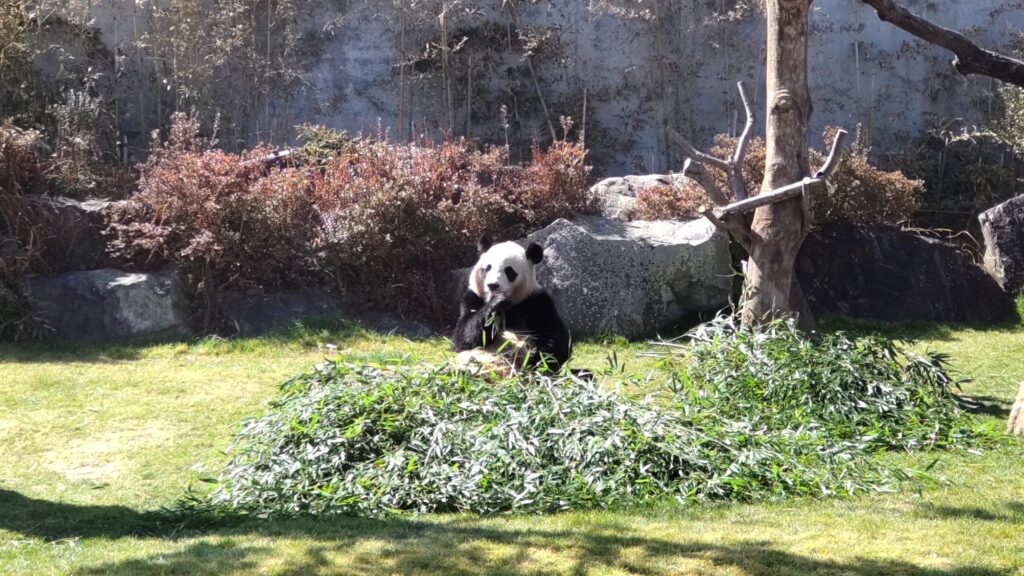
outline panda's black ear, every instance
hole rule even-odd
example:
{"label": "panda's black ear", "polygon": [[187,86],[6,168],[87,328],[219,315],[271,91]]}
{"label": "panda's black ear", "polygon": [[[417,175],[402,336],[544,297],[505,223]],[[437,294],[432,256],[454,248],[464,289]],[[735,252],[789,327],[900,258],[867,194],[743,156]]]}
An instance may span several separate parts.
{"label": "panda's black ear", "polygon": [[492,238],[488,235],[484,234],[478,240],[477,246],[479,254],[482,254],[489,250],[493,244]]}
{"label": "panda's black ear", "polygon": [[526,253],[527,259],[531,261],[535,265],[540,263],[543,259],[543,247],[535,242],[531,242],[526,249]]}

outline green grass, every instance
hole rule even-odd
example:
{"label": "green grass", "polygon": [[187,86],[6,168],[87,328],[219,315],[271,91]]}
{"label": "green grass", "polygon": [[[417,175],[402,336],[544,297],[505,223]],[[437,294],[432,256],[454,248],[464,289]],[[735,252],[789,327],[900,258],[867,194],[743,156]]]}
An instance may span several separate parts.
{"label": "green grass", "polygon": [[[901,574],[913,576],[1024,574],[1024,444],[1017,442],[978,455],[942,453],[934,470],[948,481],[920,494],[910,492],[837,500],[788,500],[774,504],[683,507],[671,504],[624,511],[482,518],[465,515],[410,516],[384,520],[353,519],[264,521],[243,520],[207,525],[180,525],[155,512],[175,504],[188,485],[216,472],[226,459],[223,451],[242,417],[258,413],[281,380],[330,355],[353,361],[394,357],[433,363],[448,353],[444,340],[412,341],[368,335],[345,324],[320,323],[256,339],[79,346],[0,345],[0,574],[686,574]],[[978,330],[929,326],[874,326],[832,320],[824,328],[916,339],[915,348],[947,351],[962,374],[973,379],[964,389],[992,419],[1004,419],[1018,382],[1024,380],[1024,329]],[[637,356],[643,345],[611,339],[578,344],[574,366],[602,366],[610,348],[629,372],[644,372],[652,360]],[[895,456],[904,466],[925,467],[937,454]]]}

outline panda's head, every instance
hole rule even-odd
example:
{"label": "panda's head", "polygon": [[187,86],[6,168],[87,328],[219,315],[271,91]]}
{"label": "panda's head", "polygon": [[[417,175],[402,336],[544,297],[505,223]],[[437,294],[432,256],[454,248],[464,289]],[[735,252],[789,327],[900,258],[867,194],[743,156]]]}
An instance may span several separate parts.
{"label": "panda's head", "polygon": [[525,249],[515,242],[492,243],[489,237],[484,236],[479,240],[478,247],[480,253],[479,258],[470,275],[468,288],[486,301],[496,296],[502,296],[513,305],[524,300],[538,289],[535,268],[543,259],[543,249],[539,244],[531,242]]}

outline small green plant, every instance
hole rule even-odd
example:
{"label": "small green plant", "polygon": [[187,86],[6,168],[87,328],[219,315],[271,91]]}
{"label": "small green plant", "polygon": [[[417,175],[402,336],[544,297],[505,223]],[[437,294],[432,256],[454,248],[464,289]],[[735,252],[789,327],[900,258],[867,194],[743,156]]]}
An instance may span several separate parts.
{"label": "small green plant", "polygon": [[346,132],[319,125],[306,124],[299,127],[299,139],[303,142],[301,146],[293,150],[290,156],[290,160],[297,164],[304,165],[316,165],[323,166],[333,159],[346,152],[352,151],[355,145],[351,136]]}
{"label": "small green plant", "polygon": [[1020,324],[1024,327],[1024,294],[1022,294],[1017,297],[1016,302],[1016,308]]}
{"label": "small green plant", "polygon": [[[643,378],[622,378],[613,357],[604,376],[588,382],[569,375],[522,374],[497,382],[444,366],[360,365],[328,362],[285,383],[265,415],[245,421],[234,442],[233,457],[208,495],[192,494],[184,505],[192,511],[231,511],[258,515],[331,514],[380,515],[395,511],[543,512],[607,507],[671,496],[685,502],[711,500],[767,500],[796,495],[832,496],[881,490],[915,477],[873,456],[884,451],[947,448],[970,445],[987,432],[958,407],[942,356],[917,357],[888,342],[875,338],[850,339],[840,334],[819,338],[807,338],[783,321],[757,330],[740,329],[724,319],[694,330],[689,344],[667,343],[659,369]],[[639,398],[623,395],[620,389],[651,391]]]}

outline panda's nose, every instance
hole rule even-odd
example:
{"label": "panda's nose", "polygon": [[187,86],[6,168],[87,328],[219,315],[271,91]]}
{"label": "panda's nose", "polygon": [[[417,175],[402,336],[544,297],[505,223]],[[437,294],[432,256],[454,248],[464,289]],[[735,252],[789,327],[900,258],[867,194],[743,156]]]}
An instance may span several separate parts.
{"label": "panda's nose", "polygon": [[496,291],[500,289],[500,284],[498,283],[489,283],[488,282],[487,287],[491,292]]}

